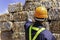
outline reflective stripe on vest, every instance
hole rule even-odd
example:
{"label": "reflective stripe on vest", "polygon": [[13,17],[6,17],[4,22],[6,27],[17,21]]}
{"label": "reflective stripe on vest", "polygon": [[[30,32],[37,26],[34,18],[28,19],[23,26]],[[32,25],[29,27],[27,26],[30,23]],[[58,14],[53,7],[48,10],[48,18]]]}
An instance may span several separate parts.
{"label": "reflective stripe on vest", "polygon": [[[31,25],[29,29],[29,40],[34,40],[35,40],[41,32],[45,30],[45,28],[40,28],[34,27]],[[31,36],[32,32],[31,33],[32,29],[36,31],[37,31],[34,37],[33,38],[33,39],[32,38],[32,34]]]}

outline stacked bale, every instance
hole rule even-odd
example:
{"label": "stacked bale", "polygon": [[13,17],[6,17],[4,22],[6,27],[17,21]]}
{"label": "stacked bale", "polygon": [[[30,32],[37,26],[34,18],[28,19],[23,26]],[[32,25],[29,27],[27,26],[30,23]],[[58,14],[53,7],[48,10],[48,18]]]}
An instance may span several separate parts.
{"label": "stacked bale", "polygon": [[25,31],[24,26],[25,22],[14,22],[13,25],[14,23],[13,32],[14,30],[13,36],[12,36],[14,40],[25,40]]}
{"label": "stacked bale", "polygon": [[13,26],[12,22],[0,22],[1,32],[1,40],[12,40],[12,33],[11,29]]}
{"label": "stacked bale", "polygon": [[[1,38],[2,40],[9,40],[10,39],[10,40],[20,40],[21,39],[21,40],[25,40],[25,30],[24,30],[24,25],[26,20],[27,20],[27,12],[26,11],[23,11],[23,5],[21,3],[13,3],[13,4],[9,4],[8,8],[9,14],[0,15],[0,17],[1,19],[0,19],[0,27],[1,27],[2,34],[1,37],[3,37]],[[9,35],[9,34],[11,34]],[[4,38],[4,37],[6,37]],[[10,36],[11,35],[11,36]],[[11,37],[11,38],[10,38]]]}
{"label": "stacked bale", "polygon": [[16,3],[14,4],[10,4],[8,8],[9,14],[10,12],[13,16],[13,23],[14,27],[12,28],[13,32],[12,36],[13,40],[25,40],[25,31],[24,26],[25,22],[27,19],[27,12],[25,11],[23,11],[23,5],[20,3]]}
{"label": "stacked bale", "polygon": [[17,22],[26,21],[27,19],[27,12],[25,11],[21,11],[23,12],[17,12],[13,14],[13,18],[15,22]]}
{"label": "stacked bale", "polygon": [[59,15],[60,17],[60,11],[58,10],[60,10],[58,6],[58,8],[56,7],[52,8],[49,10],[49,20],[54,20],[58,21],[60,19]]}
{"label": "stacked bale", "polygon": [[4,15],[0,15],[0,21],[13,21],[13,15],[11,14],[2,14]]}
{"label": "stacked bale", "polygon": [[56,33],[60,34],[60,21],[51,21],[50,26],[50,30],[52,33]]}
{"label": "stacked bale", "polygon": [[[55,39],[60,40],[60,31],[59,33],[60,29],[60,1],[58,0],[59,1],[55,0],[26,0],[26,2],[24,6],[20,3],[17,3],[9,4],[8,8],[9,14],[0,15],[0,28],[2,29],[0,29],[2,32],[2,36],[1,34],[2,40],[8,40],[8,39],[13,40],[25,40],[25,32],[24,25],[27,19],[32,18],[30,19],[34,19],[35,8],[39,6],[45,6],[47,8],[49,17],[48,19],[51,21],[49,25],[49,22],[46,22],[42,25],[46,25],[44,26],[53,33],[54,33],[56,34],[52,34],[57,38]],[[5,39],[5,38],[6,38],[7,39]]]}
{"label": "stacked bale", "polygon": [[[49,27],[47,27],[48,25],[46,25],[46,28],[52,32],[54,33],[59,33],[60,34],[59,30],[60,31],[60,29],[59,29],[60,27],[59,26],[60,25],[59,23],[59,20],[60,20],[60,8],[59,7],[60,7],[59,3],[60,3],[59,1],[56,0],[32,0],[32,1],[26,0],[26,2],[24,6],[24,9],[25,11],[28,11],[28,18],[34,17],[33,16],[30,16],[33,15],[36,7],[38,7],[38,6],[45,6],[47,9],[48,11],[49,18],[48,18],[51,22],[50,22]],[[57,38],[57,40],[59,40],[59,38],[56,37]],[[45,24],[48,24],[48,22],[45,23]],[[58,35],[54,35],[59,37]],[[54,22],[57,22],[54,24]],[[57,26],[57,29],[56,29],[56,26]],[[31,12],[32,10],[33,12]],[[55,24],[58,23],[58,24]],[[32,14],[31,14],[32,13]],[[58,22],[57,21],[58,21]],[[55,29],[56,29],[56,30]]]}
{"label": "stacked bale", "polygon": [[23,7],[21,3],[12,3],[14,4],[9,4],[8,7],[8,11],[11,12],[17,12],[22,11]]}
{"label": "stacked bale", "polygon": [[55,34],[57,33],[53,34],[55,36],[56,40],[60,40],[60,34]]}

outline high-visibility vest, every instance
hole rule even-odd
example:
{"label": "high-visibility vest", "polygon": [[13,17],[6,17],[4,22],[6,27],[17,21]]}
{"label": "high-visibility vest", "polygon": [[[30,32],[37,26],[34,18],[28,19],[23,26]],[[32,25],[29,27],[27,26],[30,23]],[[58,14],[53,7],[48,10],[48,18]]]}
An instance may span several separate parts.
{"label": "high-visibility vest", "polygon": [[[31,25],[29,29],[29,40],[36,40],[36,39],[41,32],[45,30],[45,28],[40,28],[34,27]],[[31,35],[32,33],[32,29],[36,31],[37,31],[34,37],[32,39],[32,35]]]}

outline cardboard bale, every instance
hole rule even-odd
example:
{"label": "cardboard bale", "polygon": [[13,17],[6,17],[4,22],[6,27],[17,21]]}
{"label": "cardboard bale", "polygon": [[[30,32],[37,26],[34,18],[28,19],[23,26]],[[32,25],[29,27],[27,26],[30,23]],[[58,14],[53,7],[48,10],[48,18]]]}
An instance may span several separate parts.
{"label": "cardboard bale", "polygon": [[50,31],[54,33],[60,33],[60,21],[51,21],[50,26]]}
{"label": "cardboard bale", "polygon": [[1,32],[1,40],[12,40],[12,32],[10,31],[3,31],[5,32]]}
{"label": "cardboard bale", "polygon": [[21,11],[23,12],[18,12],[13,14],[13,18],[15,22],[26,21],[27,19],[27,12],[25,11]]}
{"label": "cardboard bale", "polygon": [[0,21],[12,21],[13,19],[13,18],[12,14],[2,14],[4,15],[0,15]]}
{"label": "cardboard bale", "polygon": [[23,22],[14,22],[13,25],[14,23],[13,31],[16,32],[25,32],[25,27],[24,29],[25,21],[21,21]]}
{"label": "cardboard bale", "polygon": [[60,40],[60,34],[54,34],[56,33],[52,34],[55,36],[56,40]]}
{"label": "cardboard bale", "polygon": [[22,11],[23,7],[22,3],[12,3],[14,4],[9,4],[8,9],[9,12],[15,12]]}
{"label": "cardboard bale", "polygon": [[0,22],[1,31],[8,31],[12,29],[13,27],[13,26],[12,22]]}
{"label": "cardboard bale", "polygon": [[12,38],[13,36],[13,40],[25,40],[25,33],[23,32],[14,32]]}

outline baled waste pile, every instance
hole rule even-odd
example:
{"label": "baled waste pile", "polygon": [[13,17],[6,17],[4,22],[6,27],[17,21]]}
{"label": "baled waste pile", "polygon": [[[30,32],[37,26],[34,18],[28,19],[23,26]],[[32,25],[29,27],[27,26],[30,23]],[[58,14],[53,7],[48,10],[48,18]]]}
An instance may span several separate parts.
{"label": "baled waste pile", "polygon": [[[46,28],[52,32],[54,36],[56,37],[57,40],[60,40],[60,5],[59,5],[60,4],[60,1],[59,0],[57,1],[56,0],[45,0],[43,1],[43,0],[26,0],[26,2],[24,6],[22,5],[22,3],[13,3],[8,5],[8,11],[9,13],[6,13],[6,14],[0,15],[0,27],[1,28],[0,31],[2,32],[0,34],[2,35],[0,37],[1,37],[1,40],[27,40],[25,39],[25,28],[24,27],[25,22],[27,21],[27,19],[32,17],[33,18],[34,17],[33,15],[35,10],[35,8],[39,6],[45,6],[47,9],[48,11],[49,18],[48,18],[49,21],[48,22],[46,22]],[[49,24],[48,23],[49,23]],[[48,25],[47,24],[48,24]],[[48,27],[47,27],[48,26]]]}

